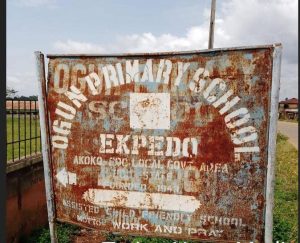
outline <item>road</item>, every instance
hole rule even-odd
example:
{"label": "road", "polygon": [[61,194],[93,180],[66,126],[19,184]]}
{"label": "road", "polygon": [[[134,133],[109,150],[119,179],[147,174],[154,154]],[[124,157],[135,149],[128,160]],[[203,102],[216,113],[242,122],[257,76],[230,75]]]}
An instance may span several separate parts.
{"label": "road", "polygon": [[278,121],[278,132],[279,132],[289,137],[289,142],[292,144],[298,149],[298,123],[286,122],[282,121]]}

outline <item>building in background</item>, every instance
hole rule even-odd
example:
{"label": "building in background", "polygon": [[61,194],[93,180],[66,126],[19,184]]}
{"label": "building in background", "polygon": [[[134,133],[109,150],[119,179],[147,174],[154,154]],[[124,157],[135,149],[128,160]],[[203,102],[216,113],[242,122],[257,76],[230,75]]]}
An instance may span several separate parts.
{"label": "building in background", "polygon": [[279,115],[279,119],[298,119],[298,100],[297,98],[293,98],[289,99],[287,97],[284,101],[280,101],[279,104],[279,111],[278,109]]}

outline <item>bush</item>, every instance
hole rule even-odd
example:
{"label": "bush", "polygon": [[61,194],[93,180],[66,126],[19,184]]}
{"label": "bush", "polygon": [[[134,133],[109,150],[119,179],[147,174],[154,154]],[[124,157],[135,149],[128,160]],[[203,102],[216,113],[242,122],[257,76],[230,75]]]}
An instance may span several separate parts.
{"label": "bush", "polygon": [[118,243],[171,243],[176,242],[180,243],[187,242],[187,243],[192,241],[180,241],[162,238],[148,237],[136,236],[138,237],[130,236],[123,236],[111,234],[109,234],[106,236],[106,240],[108,241],[112,241]]}
{"label": "bush", "polygon": [[[57,223],[57,228],[58,242],[61,243],[70,243],[71,237],[78,228],[79,227],[75,226],[69,224]],[[48,227],[47,227],[34,231],[28,239],[24,239],[20,242],[27,243],[47,243],[51,242],[50,237],[50,231]]]}
{"label": "bush", "polygon": [[277,143],[284,141],[287,141],[288,139],[288,137],[280,133],[278,133],[277,136]]}
{"label": "bush", "polygon": [[285,242],[290,242],[292,233],[292,226],[287,222],[279,217],[275,215],[274,216],[273,234],[273,237],[274,241]]}

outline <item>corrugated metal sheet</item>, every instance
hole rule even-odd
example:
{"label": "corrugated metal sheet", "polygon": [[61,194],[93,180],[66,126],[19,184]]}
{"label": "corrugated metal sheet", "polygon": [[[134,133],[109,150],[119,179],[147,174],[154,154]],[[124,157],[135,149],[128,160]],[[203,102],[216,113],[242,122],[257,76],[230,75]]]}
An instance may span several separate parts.
{"label": "corrugated metal sheet", "polygon": [[51,166],[57,219],[106,232],[119,232],[123,234],[158,236],[180,239],[195,239],[207,241],[224,242],[249,241],[264,242],[264,215],[266,204],[266,178],[268,158],[268,136],[272,78],[273,46],[260,47],[194,52],[123,55],[62,55],[49,55],[47,98],[51,143]]}

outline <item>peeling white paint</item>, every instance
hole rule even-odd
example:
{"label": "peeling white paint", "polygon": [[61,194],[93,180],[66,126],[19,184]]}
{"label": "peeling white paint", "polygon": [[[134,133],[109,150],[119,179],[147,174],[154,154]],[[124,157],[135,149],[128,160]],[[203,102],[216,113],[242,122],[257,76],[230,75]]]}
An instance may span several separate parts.
{"label": "peeling white paint", "polygon": [[170,93],[130,93],[130,127],[134,129],[170,129]]}
{"label": "peeling white paint", "polygon": [[157,193],[149,193],[130,191],[109,190],[97,189],[89,189],[84,193],[82,198],[86,201],[99,206],[118,207],[123,207],[145,209],[165,210],[176,211],[180,211],[192,213],[200,207],[201,203],[194,196],[182,195],[167,194]]}

